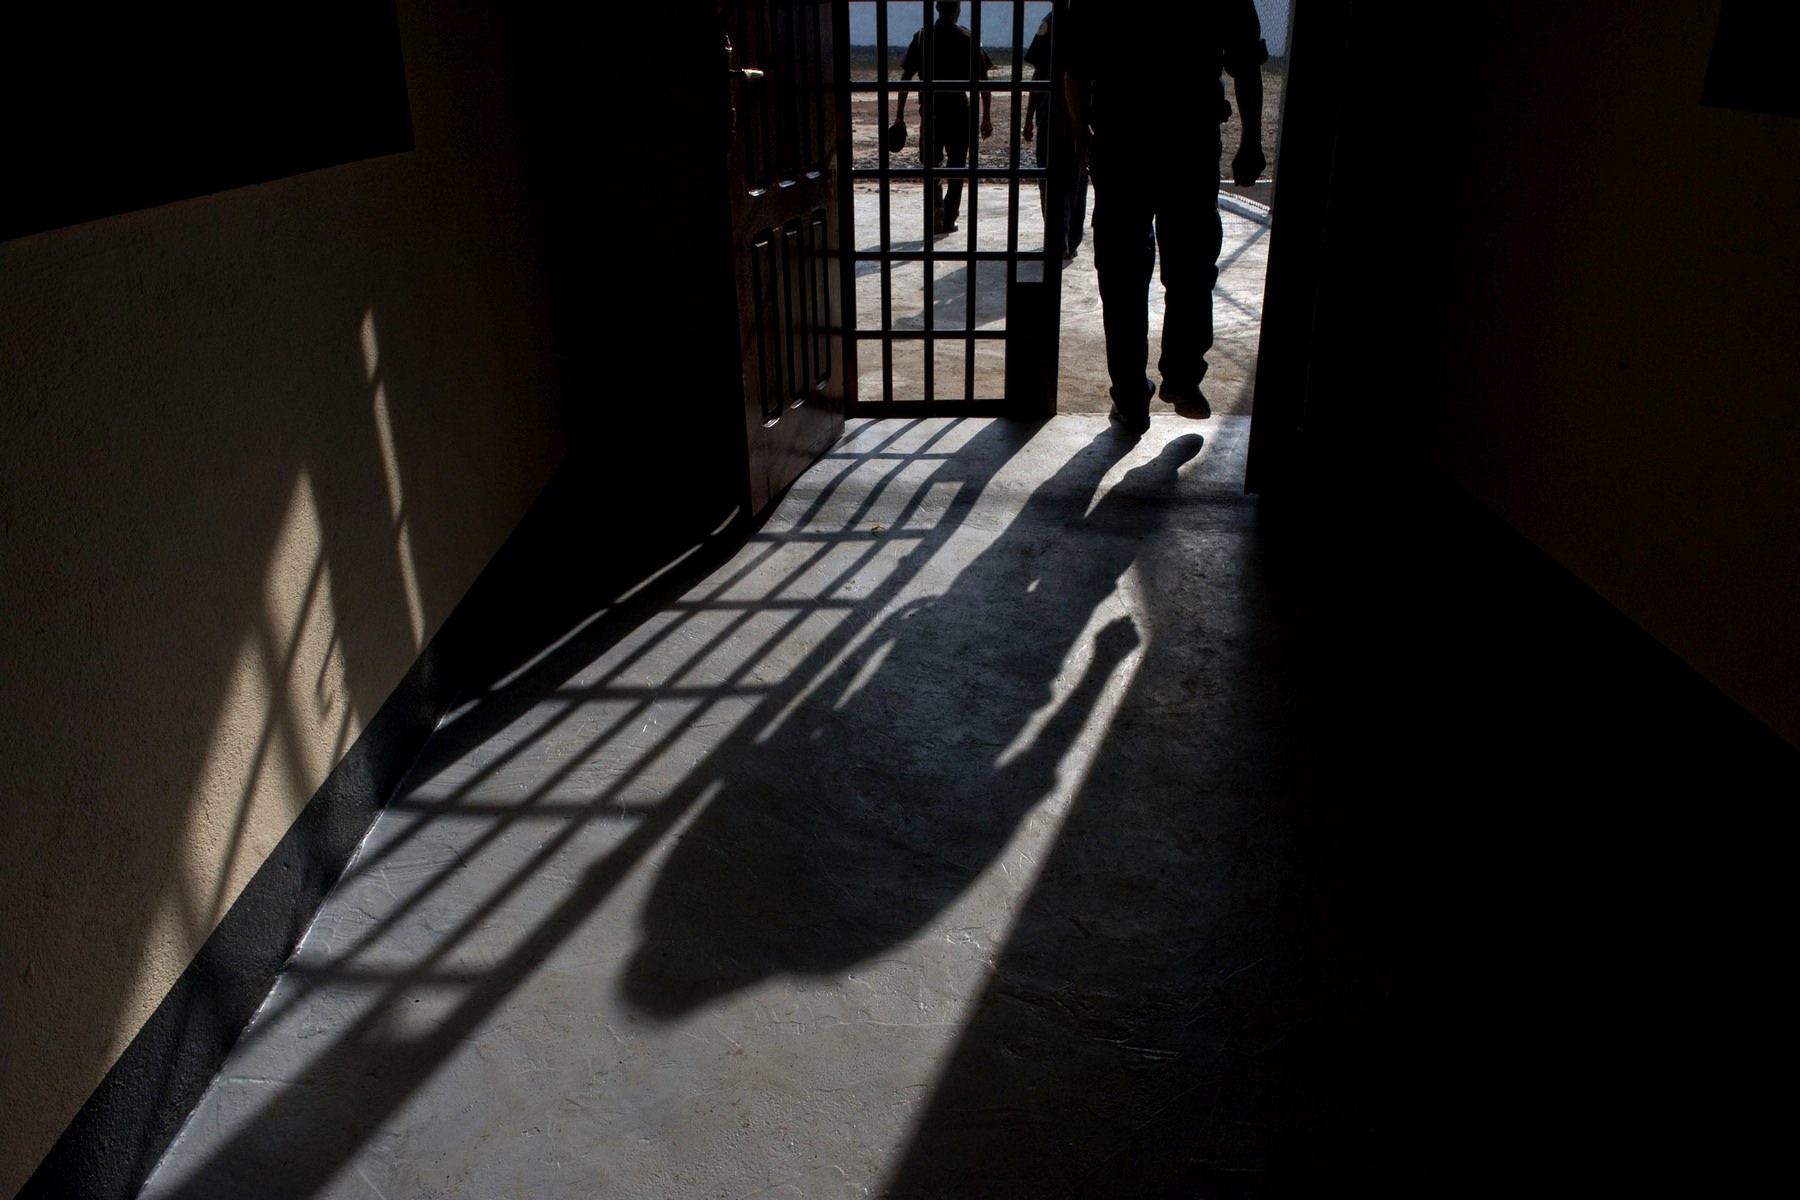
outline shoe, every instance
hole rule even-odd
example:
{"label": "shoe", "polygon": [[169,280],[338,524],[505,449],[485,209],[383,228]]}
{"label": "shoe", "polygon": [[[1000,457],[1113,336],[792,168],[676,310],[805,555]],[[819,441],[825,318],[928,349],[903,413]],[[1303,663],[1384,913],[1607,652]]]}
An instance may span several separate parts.
{"label": "shoe", "polygon": [[1149,402],[1156,390],[1154,382],[1146,377],[1143,384],[1142,401],[1132,405],[1133,415],[1128,415],[1119,406],[1120,393],[1117,387],[1110,390],[1114,401],[1109,417],[1110,420],[1120,425],[1123,430],[1134,437],[1140,436],[1148,430],[1150,423]]}
{"label": "shoe", "polygon": [[947,230],[947,224],[946,215],[943,209],[939,208],[933,210],[932,225],[933,234],[944,234]]}
{"label": "shoe", "polygon": [[1139,437],[1148,430],[1151,421],[1148,413],[1134,417],[1126,416],[1115,404],[1109,414],[1109,421],[1119,426],[1121,431],[1134,438]]}
{"label": "shoe", "polygon": [[1196,419],[1204,419],[1210,417],[1211,411],[1209,404],[1198,384],[1174,384],[1165,378],[1160,389],[1161,398],[1176,407],[1177,411],[1185,416]]}

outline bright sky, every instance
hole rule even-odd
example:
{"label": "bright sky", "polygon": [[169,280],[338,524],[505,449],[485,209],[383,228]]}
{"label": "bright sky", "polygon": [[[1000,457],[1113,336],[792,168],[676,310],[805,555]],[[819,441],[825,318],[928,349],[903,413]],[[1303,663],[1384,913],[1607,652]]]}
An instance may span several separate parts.
{"label": "bright sky", "polygon": [[[918,0],[891,0],[887,3],[890,45],[903,46],[921,25],[921,14],[930,8]],[[1010,42],[1012,4],[1003,0],[984,0],[982,7],[982,39],[985,45],[1002,45]],[[850,44],[861,46],[875,45],[877,0],[853,0],[850,4]],[[1028,44],[1038,24],[1052,7],[1048,0],[1035,0],[1025,5],[1026,13],[1025,40]],[[970,25],[973,4],[965,0],[961,24]]]}

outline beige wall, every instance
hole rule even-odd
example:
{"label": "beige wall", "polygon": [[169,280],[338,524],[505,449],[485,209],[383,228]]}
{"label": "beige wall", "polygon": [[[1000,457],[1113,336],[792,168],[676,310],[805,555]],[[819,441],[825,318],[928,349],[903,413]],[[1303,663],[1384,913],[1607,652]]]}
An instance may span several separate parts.
{"label": "beige wall", "polygon": [[417,150],[0,244],[0,628],[6,828],[0,864],[0,1195],[16,1190],[176,978],[232,900],[547,480],[564,449],[539,223],[521,180],[514,94],[501,33],[476,6],[400,5]]}

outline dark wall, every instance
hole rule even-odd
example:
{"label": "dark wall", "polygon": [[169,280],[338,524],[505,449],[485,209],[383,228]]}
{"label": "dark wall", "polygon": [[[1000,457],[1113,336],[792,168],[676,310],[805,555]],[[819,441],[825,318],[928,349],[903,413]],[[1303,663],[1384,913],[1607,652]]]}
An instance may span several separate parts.
{"label": "dark wall", "polygon": [[17,6],[0,20],[0,100],[9,119],[9,185],[0,197],[0,238],[14,237],[409,149],[413,141],[400,37],[393,0],[318,0],[303,7],[228,4],[215,0],[180,0],[174,4],[137,6]]}
{"label": "dark wall", "polygon": [[1303,151],[1282,161],[1266,327],[1281,346],[1257,400],[1259,420],[1287,406],[1259,450],[1285,430],[1324,477],[1346,487],[1391,445],[1418,451],[1789,741],[1800,741],[1800,563],[1800,474],[1794,470],[1800,423],[1791,381],[1800,375],[1800,341],[1790,336],[1800,279],[1789,267],[1800,253],[1800,121],[1702,104],[1720,10],[1717,0],[1662,5],[1517,3],[1451,7],[1303,0],[1298,11],[1288,139],[1309,130]]}

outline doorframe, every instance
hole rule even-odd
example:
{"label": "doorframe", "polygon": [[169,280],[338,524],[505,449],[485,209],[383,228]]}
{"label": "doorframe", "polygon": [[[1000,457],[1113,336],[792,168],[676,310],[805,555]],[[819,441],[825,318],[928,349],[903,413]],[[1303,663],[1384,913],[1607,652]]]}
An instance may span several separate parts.
{"label": "doorframe", "polygon": [[1252,404],[1245,491],[1267,495],[1295,492],[1310,478],[1316,439],[1308,439],[1318,416],[1313,367],[1344,117],[1354,0],[1293,0],[1271,215],[1271,239]]}

